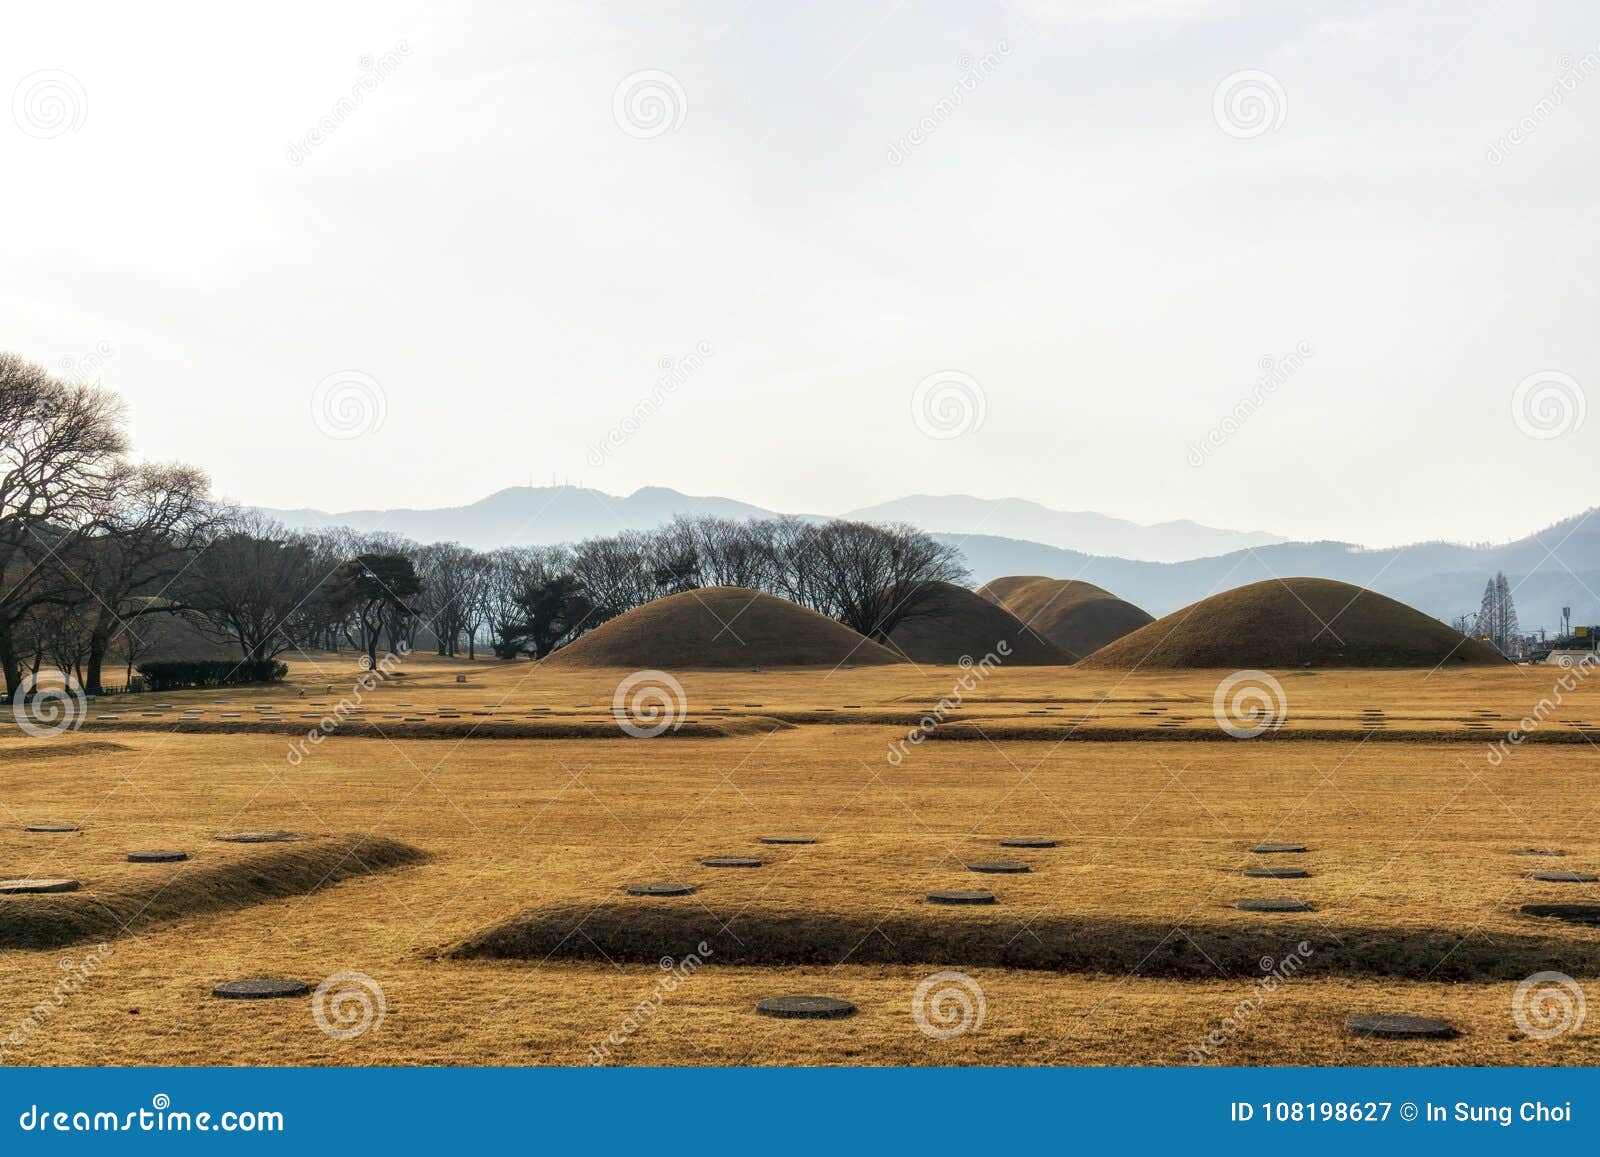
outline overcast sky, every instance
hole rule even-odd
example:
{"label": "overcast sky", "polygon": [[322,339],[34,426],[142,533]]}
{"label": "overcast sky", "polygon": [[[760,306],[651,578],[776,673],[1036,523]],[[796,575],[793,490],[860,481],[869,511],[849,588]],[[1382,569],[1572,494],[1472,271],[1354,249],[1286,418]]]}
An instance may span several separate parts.
{"label": "overcast sky", "polygon": [[12,115],[0,123],[1,346],[123,394],[140,453],[204,466],[225,495],[261,505],[329,508],[458,505],[508,485],[568,480],[618,493],[653,484],[826,514],[914,492],[1024,496],[1053,506],[1368,542],[1515,537],[1594,503],[1594,416],[1582,392],[1600,389],[1599,9],[1591,3],[1238,3],[1172,0],[916,5],[577,4],[282,1],[265,9],[208,4],[7,4],[0,68]]}

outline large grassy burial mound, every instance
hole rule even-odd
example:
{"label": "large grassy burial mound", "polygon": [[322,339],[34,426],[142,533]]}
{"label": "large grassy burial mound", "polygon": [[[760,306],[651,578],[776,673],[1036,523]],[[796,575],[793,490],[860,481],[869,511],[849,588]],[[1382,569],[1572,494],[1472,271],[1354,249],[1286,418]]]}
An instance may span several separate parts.
{"label": "large grassy burial mound", "polygon": [[1463,636],[1446,624],[1386,596],[1339,581],[1310,578],[1290,578],[1255,583],[1215,595],[1155,621],[1092,654],[1082,665],[1093,668],[1238,668],[1347,667],[1420,668],[1503,665],[1506,661],[1489,645]]}
{"label": "large grassy burial mound", "polygon": [[657,599],[613,619],[552,654],[545,662],[554,666],[674,669],[754,667],[870,665],[902,662],[898,656],[838,622],[776,596],[740,587],[711,587]]}
{"label": "large grassy burial mound", "polygon": [[1008,610],[1031,629],[1035,634],[1076,655],[1085,656],[1155,620],[1140,608],[1089,582],[1034,576],[1013,576],[995,579],[978,590],[980,595]]}
{"label": "large grassy burial mound", "polygon": [[969,656],[974,662],[997,650],[997,645],[1004,641],[1009,651],[1001,661],[1018,665],[1071,665],[1080,657],[1037,634],[1005,608],[964,587],[948,583],[927,583],[911,615],[890,634],[889,647],[917,663],[954,664]]}

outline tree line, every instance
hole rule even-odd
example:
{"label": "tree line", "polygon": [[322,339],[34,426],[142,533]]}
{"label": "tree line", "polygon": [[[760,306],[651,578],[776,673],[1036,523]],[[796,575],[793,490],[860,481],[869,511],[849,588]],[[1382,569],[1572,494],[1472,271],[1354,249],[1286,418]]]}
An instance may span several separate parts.
{"label": "tree line", "polygon": [[395,534],[287,529],[258,513],[213,499],[206,474],[185,464],[138,462],[131,458],[122,405],[115,395],[95,385],[62,379],[14,354],[0,353],[0,670],[10,699],[44,670],[60,671],[94,694],[104,689],[108,665],[121,664],[128,674],[152,651],[156,623],[177,623],[209,642],[236,650],[241,661],[263,662],[293,649],[364,651],[375,663],[379,650],[430,645],[443,655],[542,656],[606,621],[655,598],[723,584],[778,594],[878,639],[927,607],[929,582],[965,579],[959,553],[911,526],[783,518],[744,521],[685,516],[657,529],[596,537],[572,544],[479,551],[454,543],[419,544]]}
{"label": "tree line", "polygon": [[576,543],[479,551],[452,542],[419,544],[394,534],[333,530],[291,531],[251,511],[234,511],[221,520],[168,591],[163,612],[183,614],[211,636],[231,638],[243,658],[261,661],[291,650],[362,650],[375,662],[379,651],[430,646],[442,655],[476,657],[481,648],[500,658],[541,657],[597,626],[653,599],[713,586],[735,586],[766,591],[825,614],[871,637],[882,638],[930,605],[930,582],[963,580],[967,575],[957,552],[913,527],[838,520],[819,523],[791,517],[747,521],[681,516],[656,529],[593,537]]}

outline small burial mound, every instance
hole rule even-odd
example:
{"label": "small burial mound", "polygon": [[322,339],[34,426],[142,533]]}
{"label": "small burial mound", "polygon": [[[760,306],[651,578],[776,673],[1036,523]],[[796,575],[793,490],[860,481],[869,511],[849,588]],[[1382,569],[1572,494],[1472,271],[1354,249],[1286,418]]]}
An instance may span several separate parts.
{"label": "small burial mound", "polygon": [[550,655],[544,662],[556,666],[652,669],[865,665],[897,663],[903,660],[888,650],[834,620],[776,596],[740,587],[711,587],[657,599],[609,621]]}
{"label": "small burial mound", "polygon": [[1078,656],[1086,656],[1155,620],[1146,611],[1089,582],[1040,576],[1014,576],[995,579],[979,589],[978,594],[1004,608],[1029,627],[1035,634]]}
{"label": "small burial mound", "polygon": [[188,916],[234,910],[275,899],[307,894],[343,880],[424,862],[424,852],[396,841],[357,835],[311,838],[241,855],[174,862],[165,868],[150,866],[99,881],[85,874],[80,890],[46,895],[0,895],[0,948],[51,949],[77,943],[102,941]]}
{"label": "small burial mound", "polygon": [[1215,595],[1142,627],[1085,659],[1082,666],[1092,668],[1201,668],[1264,669],[1302,667],[1432,668],[1439,666],[1503,666],[1507,661],[1487,644],[1463,636],[1446,624],[1396,600],[1343,582],[1309,577],[1259,582]]}
{"label": "small burial mound", "polygon": [[[993,652],[1007,665],[1067,666],[1077,661],[1079,656],[1060,647],[1031,630],[1010,611],[964,587],[943,582],[923,584],[910,613],[889,636],[888,647],[918,664],[957,664],[965,660],[976,662]],[[997,648],[1003,642],[1009,652],[1002,655]]]}

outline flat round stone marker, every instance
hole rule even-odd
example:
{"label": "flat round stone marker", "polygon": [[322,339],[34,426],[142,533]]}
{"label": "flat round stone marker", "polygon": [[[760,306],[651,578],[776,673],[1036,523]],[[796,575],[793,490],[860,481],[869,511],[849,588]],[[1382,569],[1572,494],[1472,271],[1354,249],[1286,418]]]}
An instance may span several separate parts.
{"label": "flat round stone marker", "polygon": [[1544,871],[1531,873],[1532,878],[1539,881],[1557,883],[1591,883],[1600,882],[1600,878],[1593,874],[1574,871]]}
{"label": "flat round stone marker", "polygon": [[127,853],[127,861],[133,863],[163,863],[184,861],[188,860],[188,854],[180,850],[147,850]]}
{"label": "flat round stone marker", "polygon": [[754,1008],[759,1015],[789,1019],[841,1019],[855,1014],[858,1008],[850,1002],[832,997],[800,995],[769,998],[759,1001]]}
{"label": "flat round stone marker", "polygon": [[1600,904],[1566,903],[1536,903],[1523,905],[1520,910],[1526,916],[1557,919],[1572,923],[1587,925],[1600,925]]}
{"label": "flat round stone marker", "polygon": [[1312,910],[1310,904],[1304,900],[1285,898],[1246,898],[1236,902],[1236,908],[1243,911],[1268,913],[1307,912]]}
{"label": "flat round stone marker", "polygon": [[1017,874],[1031,872],[1031,867],[1025,863],[1013,862],[976,862],[966,864],[966,869],[971,872],[998,874]]}
{"label": "flat round stone marker", "polygon": [[79,825],[69,823],[47,822],[26,825],[23,830],[30,833],[68,833],[81,831]]}
{"label": "flat round stone marker", "polygon": [[816,837],[796,836],[763,836],[758,838],[760,843],[771,845],[808,845],[817,843]]}
{"label": "flat round stone marker", "polygon": [[310,993],[310,986],[302,981],[290,979],[262,978],[246,978],[221,982],[213,987],[212,996],[224,999],[263,999],[304,996]]}
{"label": "flat round stone marker", "polygon": [[26,878],[0,881],[0,894],[37,894],[70,892],[78,890],[80,885],[76,879],[64,878]]}
{"label": "flat round stone marker", "polygon": [[1356,1015],[1348,1018],[1346,1024],[1347,1030],[1357,1036],[1397,1040],[1426,1039],[1449,1039],[1458,1035],[1458,1031],[1446,1022],[1436,1019],[1405,1015]]}
{"label": "flat round stone marker", "polygon": [[997,901],[993,893],[983,890],[945,890],[926,893],[926,898],[929,903],[948,905],[982,905],[993,904]]}
{"label": "flat round stone marker", "polygon": [[303,840],[307,838],[303,833],[279,830],[271,831],[248,831],[220,834],[215,837],[217,841],[247,843],[287,842]]}
{"label": "flat round stone marker", "polygon": [[1310,876],[1309,871],[1303,868],[1291,867],[1260,867],[1243,869],[1243,876],[1251,878],[1282,879],[1291,879],[1306,878]]}
{"label": "flat round stone marker", "polygon": [[1248,849],[1252,854],[1276,854],[1303,853],[1307,851],[1307,847],[1303,844],[1283,843],[1256,844]]}
{"label": "flat round stone marker", "polygon": [[765,861],[757,858],[743,857],[708,857],[700,861],[703,866],[715,868],[758,868],[764,866]]}
{"label": "flat round stone marker", "polygon": [[1053,848],[1058,846],[1058,840],[1046,838],[1023,837],[1025,838],[1016,838],[1002,839],[997,842],[1001,847],[1042,849],[1047,848]]}
{"label": "flat round stone marker", "polygon": [[628,885],[625,890],[629,895],[640,896],[657,896],[664,897],[689,895],[695,892],[694,886],[681,883],[660,882]]}

